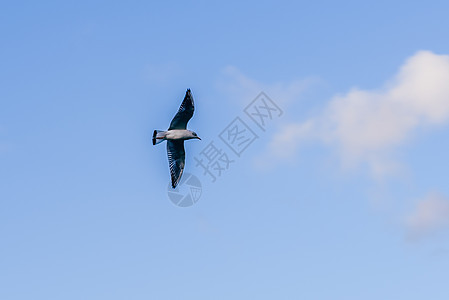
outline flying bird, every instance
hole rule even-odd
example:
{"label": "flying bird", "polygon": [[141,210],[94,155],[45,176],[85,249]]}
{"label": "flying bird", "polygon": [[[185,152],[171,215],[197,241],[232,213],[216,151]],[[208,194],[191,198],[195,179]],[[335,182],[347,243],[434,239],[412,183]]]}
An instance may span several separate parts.
{"label": "flying bird", "polygon": [[194,101],[190,89],[187,89],[184,99],[178,111],[172,120],[167,131],[154,130],[152,139],[153,145],[158,144],[167,139],[167,152],[168,156],[172,187],[176,188],[181,178],[185,163],[185,159],[184,140],[195,139],[201,140],[195,132],[186,129],[188,121],[190,120],[194,112]]}

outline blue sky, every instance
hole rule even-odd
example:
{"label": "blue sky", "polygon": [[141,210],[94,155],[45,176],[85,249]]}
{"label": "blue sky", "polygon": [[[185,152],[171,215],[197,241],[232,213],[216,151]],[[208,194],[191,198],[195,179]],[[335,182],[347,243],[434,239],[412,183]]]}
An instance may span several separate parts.
{"label": "blue sky", "polygon": [[[447,183],[449,139],[449,56],[447,1],[305,2],[272,1],[211,3],[206,1],[153,3],[146,1],[117,2],[105,1],[24,1],[20,3],[2,3],[0,11],[0,246],[0,299],[9,299],[448,299],[449,253],[449,189]],[[152,130],[166,128],[178,108],[187,88],[191,88],[197,109],[189,125],[203,140],[186,142],[186,172],[193,174],[202,182],[202,195],[197,204],[183,209],[172,204],[167,195],[169,176],[165,145],[151,146]],[[236,161],[213,182],[195,164],[194,158],[212,141]],[[238,116],[260,137],[237,158],[218,137],[220,133]],[[263,90],[283,111],[283,115],[270,121],[263,132],[243,113],[246,106]]]}

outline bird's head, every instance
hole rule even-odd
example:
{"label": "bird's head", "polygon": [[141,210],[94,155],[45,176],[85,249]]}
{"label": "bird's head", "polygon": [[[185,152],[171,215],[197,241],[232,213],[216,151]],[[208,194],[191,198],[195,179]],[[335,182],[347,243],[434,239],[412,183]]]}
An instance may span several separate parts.
{"label": "bird's head", "polygon": [[191,139],[197,139],[201,140],[200,136],[199,138],[196,132],[192,131],[190,131],[191,135]]}

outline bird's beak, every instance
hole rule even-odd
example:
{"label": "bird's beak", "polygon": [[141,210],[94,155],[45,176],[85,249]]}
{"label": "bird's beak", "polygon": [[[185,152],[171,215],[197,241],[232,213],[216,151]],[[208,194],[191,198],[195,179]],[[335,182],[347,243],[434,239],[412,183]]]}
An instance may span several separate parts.
{"label": "bird's beak", "polygon": [[195,137],[200,140],[202,139],[199,137]]}

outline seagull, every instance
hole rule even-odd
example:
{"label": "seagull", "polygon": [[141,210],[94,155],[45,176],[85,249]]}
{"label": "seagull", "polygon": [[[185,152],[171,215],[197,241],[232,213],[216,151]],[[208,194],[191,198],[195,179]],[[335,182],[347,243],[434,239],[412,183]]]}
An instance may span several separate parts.
{"label": "seagull", "polygon": [[176,188],[182,175],[185,163],[185,159],[184,140],[195,139],[201,140],[195,132],[186,129],[188,121],[190,120],[194,112],[194,104],[192,95],[190,89],[187,89],[184,99],[178,111],[172,120],[167,131],[154,130],[152,139],[153,145],[158,144],[167,139],[167,151],[171,178],[172,188]]}

